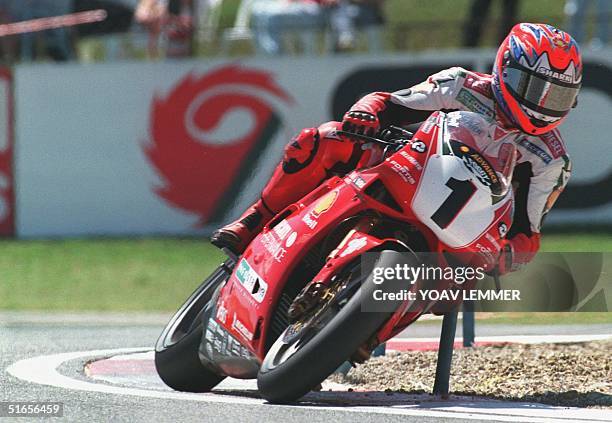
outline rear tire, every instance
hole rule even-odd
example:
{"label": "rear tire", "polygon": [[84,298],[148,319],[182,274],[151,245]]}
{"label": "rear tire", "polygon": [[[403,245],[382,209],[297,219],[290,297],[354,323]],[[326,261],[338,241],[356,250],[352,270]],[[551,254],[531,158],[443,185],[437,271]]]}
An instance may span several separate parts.
{"label": "rear tire", "polygon": [[208,392],[226,377],[216,373],[203,365],[199,358],[198,352],[203,332],[202,316],[205,309],[216,297],[216,293],[219,288],[228,278],[231,271],[227,262],[218,267],[194,292],[171,319],[157,341],[155,351],[155,364],[158,375],[166,385],[175,390],[186,392]]}
{"label": "rear tire", "polygon": [[[361,285],[343,307],[325,325],[320,331],[313,336],[304,340],[302,345],[298,345],[306,335],[306,330],[301,331],[293,343],[284,341],[285,334],[290,330],[291,326],[278,338],[265,357],[258,375],[258,388],[261,395],[267,400],[274,403],[286,403],[294,401],[303,396],[324,380],[361,346],[368,341],[393,313],[391,312],[361,312],[361,295],[371,296],[377,286],[369,282]],[[390,266],[394,258],[382,255],[377,266]],[[290,355],[286,359],[285,354]]]}

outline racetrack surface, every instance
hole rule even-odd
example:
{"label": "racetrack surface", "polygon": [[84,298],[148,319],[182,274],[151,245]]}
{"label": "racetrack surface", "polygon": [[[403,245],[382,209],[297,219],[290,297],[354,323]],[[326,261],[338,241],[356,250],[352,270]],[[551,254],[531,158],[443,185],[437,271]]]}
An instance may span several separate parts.
{"label": "racetrack surface", "polygon": [[[234,389],[208,397],[198,394],[196,399],[172,392],[159,385],[147,388],[157,392],[151,396],[136,395],[116,390],[126,386],[116,381],[95,380],[85,375],[83,369],[86,362],[114,355],[111,351],[105,354],[93,353],[67,354],[57,371],[67,379],[104,388],[79,390],[39,384],[17,378],[7,372],[8,367],[15,371],[20,361],[22,370],[35,363],[21,360],[41,357],[38,362],[52,365],[50,355],[84,351],[135,348],[140,351],[153,345],[162,327],[155,319],[135,319],[135,324],[128,323],[127,318],[108,323],[101,314],[99,319],[90,318],[81,323],[77,317],[64,322],[59,319],[36,319],[31,316],[21,319],[16,315],[0,317],[0,401],[57,401],[65,403],[65,419],[72,421],[225,421],[256,422],[267,421],[352,422],[367,421],[453,421],[472,421],[478,416],[452,410],[464,399],[441,403],[428,396],[424,398],[387,398],[383,395],[364,397],[362,393],[324,392],[307,397],[310,402],[294,406],[277,406],[264,403],[252,389]],[[397,406],[399,402],[407,403],[416,403],[413,414],[389,410],[391,405]],[[511,417],[499,415],[499,421],[536,421],[535,417],[517,416]],[[589,327],[573,327],[571,332],[591,331]],[[440,328],[433,324],[429,334],[434,334]],[[599,413],[598,421],[607,421],[605,414]],[[597,328],[612,333],[611,326]],[[40,377],[42,372],[33,371],[33,378]],[[547,327],[543,333],[551,334],[551,328]],[[495,410],[494,404],[489,404],[490,412]],[[561,326],[562,331],[567,333],[570,329]],[[558,421],[575,421],[566,417]],[[536,410],[538,406],[531,406],[530,411]],[[431,412],[442,409],[441,413],[436,414]],[[538,421],[556,421],[545,419]]]}

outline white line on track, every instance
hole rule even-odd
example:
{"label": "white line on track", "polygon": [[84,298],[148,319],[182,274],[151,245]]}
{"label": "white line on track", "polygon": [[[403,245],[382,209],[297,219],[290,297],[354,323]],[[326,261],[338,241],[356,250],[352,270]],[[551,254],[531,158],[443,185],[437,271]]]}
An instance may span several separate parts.
{"label": "white line on track", "polygon": [[[519,421],[527,421],[539,423],[560,422],[608,422],[612,420],[612,411],[597,409],[587,409],[556,407],[539,404],[527,404],[457,397],[448,401],[423,401],[418,404],[413,404],[386,406],[338,406],[322,405],[320,400],[314,408],[303,405],[285,407],[319,410],[328,410],[372,414],[386,414],[443,418],[459,418],[475,420],[492,420],[512,422]],[[99,384],[71,378],[60,374],[57,369],[64,363],[71,360],[109,357],[119,354],[142,353],[149,348],[131,348],[125,349],[85,351],[42,356],[21,360],[7,368],[7,372],[17,378],[28,382],[72,390],[151,398],[169,399],[260,406],[266,404],[264,400],[211,393],[207,394],[197,394],[168,391],[160,391]],[[320,394],[312,394],[310,399],[316,400]],[[338,392],[345,400],[347,394]],[[328,402],[331,393],[325,393]]]}

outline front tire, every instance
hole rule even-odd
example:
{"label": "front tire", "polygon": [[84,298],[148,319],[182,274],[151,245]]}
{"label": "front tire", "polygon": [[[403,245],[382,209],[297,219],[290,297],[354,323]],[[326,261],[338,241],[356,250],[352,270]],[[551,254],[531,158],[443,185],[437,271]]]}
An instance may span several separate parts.
{"label": "front tire", "polygon": [[[329,307],[320,318],[328,319],[320,330],[313,334],[311,329],[305,328],[297,332],[291,324],[276,341],[268,352],[263,362],[258,375],[258,388],[261,395],[267,400],[273,403],[288,403],[296,400],[304,395],[324,380],[361,346],[370,339],[392,314],[391,312],[361,312],[361,295],[371,296],[376,287],[372,282],[361,284],[362,277],[358,260],[352,269],[351,282],[345,290],[352,290],[350,298],[341,307],[341,301]],[[390,265],[391,260],[383,255],[378,263],[378,266]],[[328,316],[335,311],[334,316]]]}
{"label": "front tire", "polygon": [[215,293],[231,274],[231,269],[229,261],[218,267],[192,294],[189,298],[171,319],[157,341],[155,349],[155,364],[158,375],[166,385],[175,390],[186,392],[208,392],[223,380],[225,376],[220,375],[203,365],[199,358],[198,352],[203,332],[202,316],[205,309],[216,297]]}

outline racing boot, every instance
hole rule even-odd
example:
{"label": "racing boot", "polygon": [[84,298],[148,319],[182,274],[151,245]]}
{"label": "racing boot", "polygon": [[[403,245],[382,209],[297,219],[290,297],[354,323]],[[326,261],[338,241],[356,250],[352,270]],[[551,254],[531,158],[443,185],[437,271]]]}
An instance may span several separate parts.
{"label": "racing boot", "polygon": [[244,214],[237,220],[215,231],[211,238],[211,243],[220,248],[227,248],[239,255],[243,253],[247,246],[262,229],[267,222],[276,214],[267,208],[261,199],[246,210]]}

